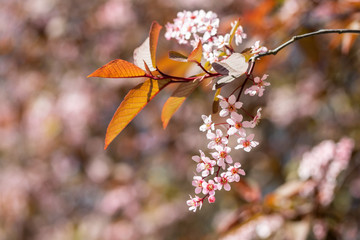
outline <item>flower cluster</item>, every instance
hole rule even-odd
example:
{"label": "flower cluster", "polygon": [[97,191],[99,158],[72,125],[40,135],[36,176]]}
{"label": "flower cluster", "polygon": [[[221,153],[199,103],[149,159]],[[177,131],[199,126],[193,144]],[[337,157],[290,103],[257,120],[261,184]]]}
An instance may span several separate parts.
{"label": "flower cluster", "polygon": [[[259,144],[255,139],[254,133],[248,133],[248,129],[254,128],[261,117],[261,108],[258,109],[255,117],[248,113],[243,107],[243,103],[237,100],[236,96],[232,94],[228,98],[218,95],[219,103],[221,109],[218,114],[224,120],[218,123],[214,123],[211,116],[202,115],[204,124],[200,126],[200,131],[204,132],[208,141],[207,147],[209,150],[210,157],[200,150],[200,154],[191,158],[197,163],[196,169],[197,175],[194,176],[192,184],[195,188],[195,194],[203,193],[203,197],[196,196],[187,201],[190,210],[195,211],[202,206],[204,200],[207,199],[209,203],[215,202],[215,197],[216,191],[224,189],[228,192],[231,188],[230,183],[239,181],[241,175],[245,175],[245,171],[241,168],[241,164],[234,161],[231,155],[232,147],[229,146],[230,138],[235,138],[237,143],[234,149],[241,149],[246,152],[250,152],[255,147]],[[240,97],[243,88],[248,80],[254,83],[243,92],[252,96],[262,96],[266,86],[271,85],[266,81],[268,74],[261,77],[252,77],[252,69],[245,73],[248,63],[241,61],[247,61],[245,55],[237,58],[230,58],[235,51],[231,45],[232,41],[237,45],[241,44],[247,36],[244,32],[239,20],[231,23],[232,30],[224,35],[220,35],[218,32],[220,21],[216,14],[210,11],[198,10],[200,11],[187,11],[179,12],[173,23],[167,23],[165,36],[168,40],[175,39],[181,44],[191,45],[194,49],[201,43],[203,59],[205,61],[205,65],[210,63],[211,67],[216,62],[216,71],[224,76],[233,80],[246,73],[246,78],[241,88],[238,98]],[[247,50],[247,56],[249,57],[266,52],[267,48],[260,45],[260,41],[256,41],[254,45]],[[243,115],[239,113],[241,111],[252,119],[245,120]],[[224,83],[229,83],[229,80],[223,79]],[[244,70],[240,70],[241,66],[246,66]],[[204,71],[211,76],[211,73]],[[199,64],[204,64],[203,60]]]}
{"label": "flower cluster", "polygon": [[229,145],[230,137],[235,137],[238,144],[233,148],[238,149],[242,149],[248,153],[253,148],[260,144],[254,140],[255,134],[247,134],[247,130],[254,128],[261,116],[261,109],[258,110],[256,116],[252,116],[250,121],[244,121],[242,115],[237,112],[242,108],[243,103],[236,100],[235,95],[231,95],[228,99],[219,95],[218,97],[220,100],[219,104],[221,108],[218,115],[226,120],[219,123],[213,123],[211,115],[207,116],[203,115],[202,117],[204,124],[200,126],[200,131],[205,132],[208,143],[207,147],[210,151],[211,157],[207,157],[205,153],[201,150],[199,155],[193,156],[192,159],[197,163],[196,170],[198,175],[194,176],[192,184],[195,188],[195,194],[204,194],[204,197],[195,196],[186,202],[189,207],[189,210],[196,211],[198,207],[201,208],[203,201],[207,198],[209,203],[215,202],[215,192],[223,188],[227,191],[231,190],[230,182],[239,182],[241,175],[245,175],[245,171],[241,168],[241,164],[233,160],[230,154],[232,149]]}
{"label": "flower cluster", "polygon": [[311,151],[304,154],[298,169],[298,175],[303,180],[310,180],[309,185],[310,189],[306,189],[303,193],[305,195],[315,192],[315,188],[318,188],[317,195],[320,205],[327,206],[332,202],[336,185],[336,178],[348,165],[354,145],[354,141],[352,139],[344,137],[337,144],[330,140],[323,141],[312,149]]}
{"label": "flower cluster", "polygon": [[[220,61],[231,54],[230,38],[232,32],[235,39],[235,44],[237,45],[241,44],[243,40],[247,36],[242,27],[237,21],[231,23],[232,31],[224,35],[217,34],[220,22],[216,14],[211,11],[207,12],[203,10],[199,10],[197,11],[187,11],[179,12],[173,23],[167,23],[165,36],[169,41],[172,37],[177,40],[179,44],[191,44],[194,48],[198,45],[199,41],[202,43],[203,53],[203,58],[211,63]],[[251,46],[251,53],[256,54],[267,51],[267,48],[260,46],[258,40],[252,48]]]}

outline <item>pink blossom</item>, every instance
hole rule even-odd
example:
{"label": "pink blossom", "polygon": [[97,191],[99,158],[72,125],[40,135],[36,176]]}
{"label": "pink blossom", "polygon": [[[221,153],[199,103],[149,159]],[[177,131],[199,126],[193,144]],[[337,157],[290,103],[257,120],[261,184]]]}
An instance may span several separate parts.
{"label": "pink blossom", "polygon": [[194,176],[193,178],[192,185],[197,188],[195,188],[195,193],[198,194],[202,191],[202,184],[204,181],[202,177],[198,176]]}
{"label": "pink blossom", "polygon": [[223,186],[226,191],[230,191],[231,187],[229,183],[230,181],[230,179],[226,172],[222,172],[224,173],[221,173],[220,177],[215,177],[215,181],[218,183],[217,186],[219,190],[221,190]]}
{"label": "pink blossom", "polygon": [[255,116],[251,122],[249,123],[251,123],[251,127],[254,128],[259,122],[261,118],[261,114],[262,108],[259,108],[257,111],[256,115]]}
{"label": "pink blossom", "polygon": [[245,152],[250,152],[250,150],[254,147],[255,147],[260,144],[259,143],[255,141],[253,141],[254,136],[256,136],[253,134],[251,134],[245,138],[244,137],[238,138],[237,142],[240,144],[236,146],[235,149],[243,148]]}
{"label": "pink blossom", "polygon": [[202,152],[204,151],[199,150],[200,154],[200,156],[196,155],[192,157],[193,160],[198,163],[196,168],[197,172],[202,172],[200,171],[204,170],[204,165],[202,164],[208,162],[211,160],[207,157],[206,157],[204,153]]}
{"label": "pink blossom", "polygon": [[207,135],[206,135],[209,140],[211,140],[208,145],[207,147],[210,149],[215,149],[216,146],[222,146],[227,144],[228,143],[228,139],[225,137],[223,137],[223,134],[221,130],[220,129],[216,129],[216,134],[211,132],[212,131],[208,131]]}
{"label": "pink blossom", "polygon": [[246,132],[244,128],[249,128],[253,125],[250,122],[246,121],[242,122],[243,118],[243,116],[242,115],[237,113],[238,112],[232,112],[231,114],[231,118],[229,118],[225,121],[231,126],[227,132],[229,135],[233,135],[237,133],[241,135],[239,136],[246,136]]}
{"label": "pink blossom", "polygon": [[230,178],[229,177],[230,182],[234,182],[232,181],[239,182],[240,180],[240,175],[245,175],[245,171],[239,167],[241,167],[241,164],[237,162],[233,165],[235,166],[230,166],[227,171],[227,173]]}
{"label": "pink blossom", "polygon": [[203,184],[203,194],[205,194],[205,195],[209,193],[211,195],[215,195],[215,190],[218,190],[218,188],[216,184],[215,184],[213,180],[209,180],[208,182],[204,181]]}
{"label": "pink blossom", "polygon": [[[244,39],[248,36],[244,33],[242,26],[238,26],[238,27],[235,32],[235,44],[238,45],[242,43],[242,39]],[[236,26],[237,22],[233,22],[235,23],[231,23],[232,28],[234,28]],[[232,29],[231,33],[233,31]]]}
{"label": "pink blossom", "polygon": [[187,205],[189,206],[189,210],[195,212],[196,212],[197,208],[201,209],[202,205],[202,201],[203,201],[201,197],[195,196],[193,199],[190,195],[190,200],[187,201]]}
{"label": "pink blossom", "polygon": [[232,112],[236,111],[236,110],[241,108],[243,104],[242,102],[236,102],[236,98],[235,95],[231,95],[228,99],[226,99],[220,95],[217,97],[220,99],[220,103],[219,104],[222,109],[219,114],[222,117],[224,117],[228,115]]}
{"label": "pink blossom", "polygon": [[207,116],[205,115],[203,115],[201,116],[204,122],[204,124],[199,127],[200,131],[204,132],[209,130],[213,130],[215,129],[214,124],[211,119],[211,115]]}
{"label": "pink blossom", "polygon": [[251,47],[251,53],[255,54],[259,54],[267,52],[269,50],[266,47],[260,46],[260,41],[256,41],[254,45],[252,46]]}
{"label": "pink blossom", "polygon": [[221,48],[225,46],[228,46],[229,44],[230,39],[230,35],[228,34],[224,35],[226,36],[219,35],[216,39],[215,44],[218,47],[216,48]]}
{"label": "pink blossom", "polygon": [[214,195],[210,195],[208,198],[208,202],[210,203],[214,203],[215,201],[216,200]]}
{"label": "pink blossom", "polygon": [[257,94],[260,98],[262,96],[265,89],[265,86],[269,86],[270,84],[269,82],[263,81],[269,76],[267,75],[265,73],[261,79],[259,77],[255,77],[254,82],[255,84],[249,88],[245,90],[245,94],[250,94],[248,95],[253,96]]}
{"label": "pink blossom", "polygon": [[209,158],[205,158],[203,162],[199,164],[196,170],[199,172],[202,171],[202,176],[205,177],[209,175],[214,173],[214,166],[216,165],[216,161],[214,160],[210,160]]}
{"label": "pink blossom", "polygon": [[217,146],[216,148],[217,152],[215,152],[211,153],[213,157],[217,160],[217,165],[221,167],[225,168],[225,162],[229,164],[230,164],[233,162],[232,157],[228,154],[231,152],[231,148],[229,147]]}

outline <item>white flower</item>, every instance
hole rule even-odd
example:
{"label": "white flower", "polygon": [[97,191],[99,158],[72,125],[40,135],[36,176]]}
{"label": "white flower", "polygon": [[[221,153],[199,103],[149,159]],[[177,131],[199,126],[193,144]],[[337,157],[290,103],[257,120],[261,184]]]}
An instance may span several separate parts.
{"label": "white flower", "polygon": [[219,104],[222,109],[219,114],[221,117],[225,117],[225,116],[229,115],[229,113],[236,111],[236,110],[241,108],[243,104],[242,102],[236,102],[236,98],[235,95],[231,95],[228,99],[226,99],[220,95],[217,97],[220,99],[220,103]]}
{"label": "white flower", "polygon": [[231,148],[229,147],[217,146],[216,148],[217,152],[214,152],[210,154],[217,160],[217,165],[223,168],[225,168],[225,162],[229,164],[230,164],[233,162],[232,157],[228,154],[231,152]]}
{"label": "white flower", "polygon": [[245,152],[250,152],[250,150],[254,147],[255,147],[260,144],[259,143],[255,141],[253,141],[254,136],[256,136],[253,134],[251,134],[245,138],[244,137],[238,138],[237,142],[240,144],[236,146],[235,149],[243,148]]}
{"label": "white flower", "polygon": [[[235,44],[238,45],[242,43],[242,39],[244,39],[248,36],[244,33],[242,26],[238,26],[238,27],[235,32]],[[237,22],[236,21],[233,23],[231,23],[232,28],[236,27]],[[233,32],[233,29],[230,31]]]}
{"label": "white flower", "polygon": [[264,74],[262,78],[256,77],[254,79],[254,85],[249,88],[245,90],[245,94],[250,94],[248,95],[253,96],[257,94],[260,98],[262,96],[265,89],[265,86],[269,86],[270,84],[269,82],[263,81],[269,76],[266,74]]}
{"label": "white flower", "polygon": [[260,46],[260,41],[256,41],[254,45],[252,46],[251,47],[251,53],[255,54],[259,54],[267,52],[269,50],[266,47]]}
{"label": "white flower", "polygon": [[221,130],[220,129],[216,129],[216,134],[211,132],[212,131],[208,131],[207,135],[206,135],[209,140],[212,140],[209,143],[207,147],[210,149],[215,149],[217,145],[218,146],[221,145],[226,145],[228,143],[228,139],[225,137],[223,137],[223,134]]}
{"label": "white flower", "polygon": [[201,178],[203,177],[198,176],[194,176],[193,178],[192,185],[197,188],[195,188],[195,193],[198,194],[202,191],[202,183],[205,181]]}
{"label": "white flower", "polygon": [[240,180],[240,175],[245,175],[245,171],[239,167],[241,167],[241,164],[237,162],[233,165],[235,166],[230,166],[228,169],[227,174],[230,178],[230,182],[234,182],[232,181],[239,182]]}
{"label": "white flower", "polygon": [[231,118],[229,118],[225,121],[231,126],[227,132],[229,135],[233,135],[237,133],[241,136],[246,136],[246,132],[244,128],[249,128],[253,125],[250,122],[246,121],[242,122],[243,118],[243,116],[242,115],[237,113],[238,112],[232,112],[231,114]]}
{"label": "white flower", "polygon": [[187,201],[187,205],[189,206],[189,210],[195,212],[196,212],[197,208],[201,209],[202,205],[202,199],[197,196],[196,195],[193,199],[190,195],[190,200]]}
{"label": "white flower", "polygon": [[209,130],[213,130],[215,129],[214,124],[211,119],[211,115],[207,116],[205,115],[203,115],[201,116],[204,122],[204,124],[199,127],[200,131],[204,132]]}
{"label": "white flower", "polygon": [[222,172],[224,173],[221,173],[220,177],[215,177],[215,181],[218,183],[217,186],[218,189],[221,190],[223,186],[226,191],[230,191],[231,187],[229,183],[230,180],[228,174],[227,176],[226,172]]}

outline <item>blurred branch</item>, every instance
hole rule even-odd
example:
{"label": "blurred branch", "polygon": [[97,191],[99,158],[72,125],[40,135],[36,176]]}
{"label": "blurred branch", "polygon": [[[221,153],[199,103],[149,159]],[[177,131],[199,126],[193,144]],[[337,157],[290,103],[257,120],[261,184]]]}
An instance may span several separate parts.
{"label": "blurred branch", "polygon": [[351,33],[360,34],[360,30],[350,29],[322,29],[320,30],[300,35],[294,36],[289,40],[276,48],[272,50],[268,50],[267,52],[259,54],[254,57],[256,59],[255,60],[261,57],[268,55],[275,55],[281,50],[287,46],[300,39],[316,35],[334,33],[342,34],[345,33]]}

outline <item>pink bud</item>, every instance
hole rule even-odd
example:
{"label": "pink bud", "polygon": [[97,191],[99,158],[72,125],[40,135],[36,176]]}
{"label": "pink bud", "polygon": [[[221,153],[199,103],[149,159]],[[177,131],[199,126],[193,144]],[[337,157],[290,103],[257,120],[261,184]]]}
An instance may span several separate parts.
{"label": "pink bud", "polygon": [[210,203],[214,203],[215,201],[216,200],[214,195],[210,195],[208,198],[208,202]]}

